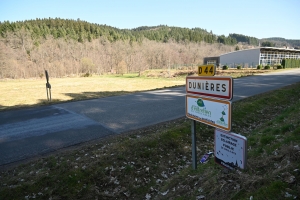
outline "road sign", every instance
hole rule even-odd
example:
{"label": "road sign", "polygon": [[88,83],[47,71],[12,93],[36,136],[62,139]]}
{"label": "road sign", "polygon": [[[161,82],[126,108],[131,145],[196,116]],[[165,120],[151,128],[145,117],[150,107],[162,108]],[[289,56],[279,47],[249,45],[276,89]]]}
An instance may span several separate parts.
{"label": "road sign", "polygon": [[231,102],[222,100],[214,99],[206,98],[208,97],[198,96],[186,95],[186,115],[187,117],[192,119],[209,125],[226,131],[230,131],[231,127]]}
{"label": "road sign", "polygon": [[233,95],[233,81],[232,77],[211,77],[191,76],[187,76],[186,79],[186,92],[188,93],[217,98],[222,99],[231,100]]}
{"label": "road sign", "polygon": [[215,162],[226,168],[233,169],[237,167],[244,169],[246,168],[247,158],[247,138],[241,135],[236,134],[231,132],[227,132],[217,129],[215,129]]}
{"label": "road sign", "polygon": [[198,76],[214,76],[215,74],[216,69],[214,65],[201,65],[203,66],[198,66]]}

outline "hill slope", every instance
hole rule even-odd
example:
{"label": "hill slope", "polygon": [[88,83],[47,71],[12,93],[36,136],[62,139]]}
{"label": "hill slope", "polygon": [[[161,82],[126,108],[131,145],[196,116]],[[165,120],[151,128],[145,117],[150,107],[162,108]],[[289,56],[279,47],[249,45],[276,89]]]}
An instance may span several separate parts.
{"label": "hill slope", "polygon": [[233,50],[233,46],[216,42],[216,35],[207,32],[201,29],[188,29],[173,27],[161,26],[129,30],[117,29],[109,26],[93,24],[78,20],[46,19],[37,19],[23,22],[4,22],[0,24],[0,30],[1,34],[0,41],[0,78],[19,78],[42,77],[45,69],[49,71],[50,76],[57,77],[85,75],[111,73],[116,73],[120,74],[134,72],[138,72],[148,69],[160,69],[190,67],[202,64],[204,56],[213,56],[228,52]]}
{"label": "hill slope", "polygon": [[128,40],[137,42],[141,42],[145,38],[151,40],[167,42],[169,40],[175,40],[178,42],[182,41],[215,43],[215,42],[235,44],[238,42],[229,36],[223,38],[226,40],[218,41],[218,36],[201,28],[196,28],[192,29],[175,27],[170,27],[162,25],[158,26],[150,27],[145,26],[130,30],[128,29],[119,29],[105,25],[94,24],[79,20],[68,20],[57,18],[53,19],[49,18],[50,19],[40,19],[17,22],[13,22],[11,23],[7,21],[0,23],[0,30],[1,36],[5,38],[7,33],[12,32],[16,33],[20,30],[24,29],[30,32],[32,38],[37,41],[42,37],[46,38],[47,35],[52,35],[55,39],[60,38],[74,39],[80,42],[87,41],[98,38],[102,36],[109,40],[111,42],[121,40]]}
{"label": "hill slope", "polygon": [[275,46],[280,47],[286,46],[287,47],[295,48],[299,49],[300,47],[300,40],[294,40],[282,38],[276,37],[272,37],[268,38],[265,38],[261,40],[262,42],[265,41],[269,41],[275,44]]}
{"label": "hill slope", "polygon": [[248,48],[248,45],[255,46],[259,45],[259,39],[239,34],[231,34],[228,36],[221,35],[219,36],[200,28],[195,28],[191,29],[176,27],[170,27],[163,25],[149,27],[145,26],[132,29],[119,29],[106,25],[94,24],[79,20],[68,20],[57,18],[53,19],[49,18],[47,19],[39,19],[15,22],[0,22],[0,79],[7,78],[19,78],[42,77],[45,69],[49,71],[51,76],[58,77],[83,75],[88,76],[92,74],[115,73],[120,74],[134,72],[140,72],[147,69],[162,69],[192,67],[203,63],[203,58],[209,56],[215,56],[232,51],[238,45],[239,49]]}

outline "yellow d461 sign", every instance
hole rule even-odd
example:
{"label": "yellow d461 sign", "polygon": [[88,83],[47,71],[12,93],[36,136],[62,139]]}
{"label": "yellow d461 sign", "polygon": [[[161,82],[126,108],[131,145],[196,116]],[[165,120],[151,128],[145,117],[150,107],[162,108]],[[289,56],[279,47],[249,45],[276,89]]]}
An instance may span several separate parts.
{"label": "yellow d461 sign", "polygon": [[198,76],[214,76],[215,74],[215,66],[213,65],[201,65],[203,66],[198,66]]}

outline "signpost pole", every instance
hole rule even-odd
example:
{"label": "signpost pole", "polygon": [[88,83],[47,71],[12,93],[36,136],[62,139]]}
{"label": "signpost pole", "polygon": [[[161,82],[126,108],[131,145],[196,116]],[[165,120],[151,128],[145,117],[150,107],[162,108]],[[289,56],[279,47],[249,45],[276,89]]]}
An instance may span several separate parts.
{"label": "signpost pole", "polygon": [[191,128],[192,144],[192,166],[194,170],[197,169],[197,153],[196,149],[197,151],[196,146],[196,121],[194,120],[192,120],[191,124]]}
{"label": "signpost pole", "polygon": [[[51,86],[49,82],[49,76],[47,70],[45,70],[46,82],[47,80],[46,86],[47,96],[48,102],[50,100],[51,102]],[[49,91],[50,99],[48,95],[48,90],[49,88]]]}
{"label": "signpost pole", "polygon": [[47,98],[48,102],[49,100],[48,89],[46,85]]}

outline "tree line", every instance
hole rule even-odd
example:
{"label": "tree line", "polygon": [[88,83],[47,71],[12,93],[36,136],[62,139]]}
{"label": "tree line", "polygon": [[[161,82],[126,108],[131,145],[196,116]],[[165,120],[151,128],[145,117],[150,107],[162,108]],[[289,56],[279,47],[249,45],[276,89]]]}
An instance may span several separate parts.
{"label": "tree line", "polygon": [[266,38],[261,40],[261,44],[263,45],[264,43],[266,46],[283,47],[289,47],[291,48],[300,49],[300,40],[296,40],[281,38],[277,37],[273,37],[271,38]]}
{"label": "tree line", "polygon": [[36,18],[38,19],[13,22],[5,21],[0,23],[0,34],[2,38],[5,38],[8,33],[11,32],[17,33],[19,30],[24,29],[29,32],[36,45],[40,43],[41,38],[45,39],[48,35],[52,35],[54,39],[62,38],[65,39],[72,39],[81,42],[88,41],[90,42],[94,39],[104,37],[111,42],[121,40],[123,41],[128,40],[132,42],[141,42],[145,39],[152,40],[159,42],[166,42],[171,39],[177,42],[196,42],[219,43],[230,45],[235,45],[239,42],[248,42],[248,44],[258,44],[258,39],[252,37],[236,34],[231,34],[228,36],[221,35],[221,36],[214,35],[212,31],[208,32],[206,29],[196,28],[188,29],[190,28],[171,27],[164,25],[154,26],[150,27],[146,26],[140,27],[133,29],[120,29],[105,25],[101,25],[87,22],[79,19],[75,20],[55,18],[46,18],[42,19]]}
{"label": "tree line", "polygon": [[233,33],[234,34],[229,34],[230,37],[236,39],[236,41],[243,43],[246,43],[250,45],[258,46],[259,44],[259,39],[258,39],[254,37],[246,36],[241,34],[237,34]]}
{"label": "tree line", "polygon": [[82,75],[115,73],[120,74],[136,72],[140,72],[150,69],[182,69],[188,67],[193,67],[203,63],[203,57],[214,56],[233,51],[234,47],[229,45],[225,45],[218,43],[211,44],[203,42],[199,43],[178,43],[171,40],[166,43],[153,41],[145,39],[140,43],[120,40],[115,42],[111,42],[103,37],[81,43],[73,40],[55,39],[50,35],[43,39],[37,48],[33,43],[33,41],[26,32],[22,33],[23,37],[21,38],[14,34],[8,35],[5,41],[0,41],[0,78],[20,78],[43,77],[44,70],[48,70],[51,77],[82,76]]}
{"label": "tree line", "polygon": [[5,21],[0,23],[0,78],[21,78],[42,77],[46,68],[53,77],[59,77],[95,74],[140,72],[147,69],[165,69],[174,68],[178,69],[189,66],[195,66],[203,63],[203,57],[214,56],[233,51],[238,40],[232,36],[218,36],[203,29],[198,28],[190,29],[186,28],[170,27],[163,25],[152,27],[141,27],[134,29],[118,29],[110,26],[94,24],[79,20],[66,20],[58,18],[54,19],[49,18],[14,22]]}

